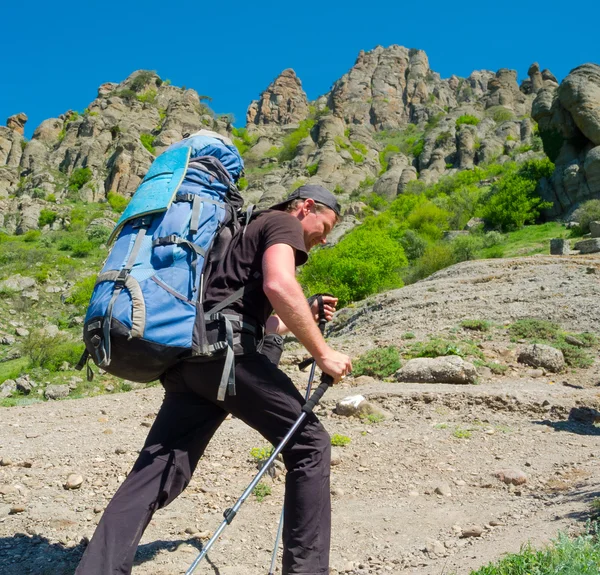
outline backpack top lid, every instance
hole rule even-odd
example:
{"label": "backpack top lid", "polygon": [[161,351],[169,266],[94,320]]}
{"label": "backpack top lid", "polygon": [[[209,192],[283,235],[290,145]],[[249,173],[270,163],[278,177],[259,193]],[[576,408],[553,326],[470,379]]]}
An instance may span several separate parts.
{"label": "backpack top lid", "polygon": [[203,129],[168,147],[166,151],[172,150],[184,147],[191,148],[190,160],[203,156],[211,156],[215,157],[223,164],[230,176],[233,182],[237,182],[244,168],[244,163],[236,147],[229,138],[213,131]]}
{"label": "backpack top lid", "polygon": [[204,156],[211,156],[217,158],[226,170],[233,182],[237,182],[244,167],[243,161],[237,149],[230,139],[215,132],[207,130],[202,130],[170,146],[155,159],[130,201],[127,207],[119,219],[108,240],[108,245],[112,244],[127,222],[133,219],[143,216],[166,211],[170,206],[188,170],[188,164],[196,158]]}

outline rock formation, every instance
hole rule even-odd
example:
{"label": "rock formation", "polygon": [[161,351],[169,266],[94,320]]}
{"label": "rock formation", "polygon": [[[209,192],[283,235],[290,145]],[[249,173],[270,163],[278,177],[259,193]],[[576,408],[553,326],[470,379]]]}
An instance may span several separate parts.
{"label": "rock formation", "polygon": [[[323,95],[310,103],[294,70],[284,70],[248,108],[245,152],[248,186],[244,192],[247,201],[264,206],[281,198],[294,186],[304,182],[320,183],[335,191],[347,206],[374,193],[389,201],[409,189],[414,180],[429,184],[447,175],[485,163],[542,157],[542,144],[530,115],[538,122],[546,153],[558,164],[553,180],[544,184],[543,195],[555,204],[549,215],[560,215],[582,200],[599,194],[600,176],[599,66],[587,65],[576,68],[560,87],[551,73],[534,63],[519,87],[516,72],[507,69],[474,71],[466,78],[452,76],[446,80],[430,69],[426,53],[396,45],[360,53],[354,65]],[[37,227],[36,216],[44,206],[59,212],[55,225],[60,227],[68,212],[60,207],[67,198],[91,202],[105,201],[108,192],[131,196],[156,155],[185,135],[206,126],[235,138],[229,117],[216,117],[196,92],[169,85],[152,72],[137,71],[120,83],[106,82],[98,88],[98,97],[81,113],[70,111],[40,123],[27,143],[22,136],[25,114],[14,115],[0,131],[0,228],[10,233],[22,233]],[[72,183],[84,170],[86,183]]]}
{"label": "rock formation", "polygon": [[551,81],[539,91],[533,104],[532,117],[537,121],[545,152],[555,164],[556,168],[550,182],[546,182],[542,190],[544,198],[554,203],[548,213],[551,217],[570,211],[578,204],[590,198],[597,198],[600,194],[600,66],[593,64],[585,64],[574,69],[570,73],[558,87]]}
{"label": "rock formation", "polygon": [[302,84],[292,69],[285,69],[278,77],[261,95],[260,99],[251,103],[248,109],[246,118],[247,124],[265,125],[272,124],[281,126],[296,123],[306,118],[309,110],[307,97],[302,88]]}

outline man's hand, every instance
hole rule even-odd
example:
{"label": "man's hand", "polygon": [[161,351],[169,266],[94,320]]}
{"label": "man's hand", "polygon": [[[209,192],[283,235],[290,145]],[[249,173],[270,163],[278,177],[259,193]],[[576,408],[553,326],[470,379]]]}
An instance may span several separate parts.
{"label": "man's hand", "polygon": [[[338,298],[326,295],[323,295],[322,298],[324,306],[325,318],[327,322],[331,321],[336,310],[336,307],[338,302]],[[315,322],[319,322],[319,309],[318,300],[316,297],[311,304],[311,311],[313,315]]]}
{"label": "man's hand", "polygon": [[323,356],[315,359],[320,369],[324,372],[330,375],[333,379],[333,384],[337,383],[352,371],[352,365],[350,357],[346,355],[329,348],[328,348]]}

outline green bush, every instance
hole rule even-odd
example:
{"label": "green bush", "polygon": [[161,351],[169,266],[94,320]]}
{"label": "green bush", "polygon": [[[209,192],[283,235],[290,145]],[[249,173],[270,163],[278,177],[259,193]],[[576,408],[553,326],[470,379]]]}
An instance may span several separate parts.
{"label": "green bush", "polygon": [[38,222],[39,227],[42,228],[47,225],[52,225],[55,221],[58,214],[54,211],[45,208],[41,210]]}
{"label": "green bush", "polygon": [[141,133],[140,136],[140,140],[145,149],[153,155],[155,155],[156,151],[153,145],[155,140],[155,138],[152,134],[148,133]]}
{"label": "green bush", "polygon": [[340,306],[356,301],[383,290],[402,286],[399,271],[408,264],[401,245],[390,237],[383,229],[363,224],[348,234],[333,248],[319,250],[311,253],[309,260],[300,273],[299,280],[308,293],[333,293],[338,297]]}
{"label": "green bush", "polygon": [[107,201],[113,210],[118,213],[122,213],[128,205],[130,199],[123,196],[114,191],[110,191],[107,196]]}
{"label": "green bush", "polygon": [[553,165],[548,159],[543,160],[531,160],[524,163],[517,172],[505,176],[492,186],[491,195],[483,211],[483,217],[492,225],[504,231],[519,229],[527,223],[534,223],[539,216],[541,210],[552,206],[551,202],[544,202],[536,191],[539,180],[543,177],[549,177],[554,169]]}
{"label": "green bush", "polygon": [[68,186],[70,190],[74,191],[78,191],[87,183],[91,180],[93,175],[91,169],[87,167],[83,168],[74,169],[69,178],[68,182]]}
{"label": "green bush", "polygon": [[53,203],[57,202],[56,201],[56,197],[55,194],[51,194],[53,193],[49,194],[48,195],[46,198],[47,201]]}
{"label": "green bush", "polygon": [[31,367],[40,367],[53,372],[57,371],[65,361],[72,365],[76,364],[79,360],[84,348],[84,344],[69,340],[62,334],[51,336],[39,331],[32,331],[26,338],[23,343],[23,351],[28,358]]}
{"label": "green bush", "polygon": [[508,327],[508,333],[512,336],[517,339],[553,340],[560,334],[560,328],[559,324],[547,320],[532,318],[524,318],[516,321]]}
{"label": "green bush", "polygon": [[29,230],[22,236],[24,242],[31,243],[37,241],[41,236],[41,232],[38,230]]}
{"label": "green bush", "polygon": [[273,453],[274,449],[272,445],[267,447],[253,447],[250,451],[250,455],[257,463],[263,462],[269,459]]}
{"label": "green bush", "polygon": [[473,342],[466,340],[448,339],[441,337],[431,337],[427,342],[416,342],[410,345],[408,349],[403,354],[406,358],[410,359],[422,357],[433,358],[444,356],[455,355],[459,356],[463,358],[472,357],[483,359],[483,354]]}
{"label": "green bush", "polygon": [[440,270],[455,264],[454,254],[450,246],[444,243],[439,243],[434,245],[429,245],[425,250],[423,254],[415,263],[412,267],[407,270],[404,276],[404,280],[407,284],[416,282],[427,277]]}
{"label": "green bush", "polygon": [[438,134],[435,141],[437,145],[443,145],[445,144],[453,139],[453,136],[451,132],[447,131],[443,131]]}
{"label": "green bush", "polygon": [[597,522],[591,522],[584,533],[573,539],[562,533],[558,535],[558,539],[553,541],[551,545],[540,551],[536,551],[528,544],[522,547],[518,554],[511,554],[498,561],[471,572],[472,575],[597,575],[600,571],[600,540],[598,536],[598,526]]}
{"label": "green bush", "polygon": [[433,240],[440,239],[444,230],[449,229],[449,223],[450,213],[434,204],[433,202],[427,200],[420,203],[413,208],[406,220],[408,227]]}
{"label": "green bush", "polygon": [[468,330],[486,332],[490,331],[491,325],[489,321],[483,320],[463,320],[460,324],[461,327]]}
{"label": "green bush", "polygon": [[135,92],[139,92],[145,88],[147,84],[156,79],[155,72],[149,71],[141,71],[134,79],[131,83],[130,88]]}
{"label": "green bush", "polygon": [[367,205],[375,210],[380,211],[384,210],[390,203],[384,198],[373,192],[363,198]]}
{"label": "green bush", "polygon": [[475,116],[467,114],[465,114],[456,119],[456,128],[458,129],[461,125],[465,124],[477,126],[479,124],[480,120],[480,119]]}
{"label": "green bush", "polygon": [[264,483],[258,483],[254,489],[253,493],[259,502],[262,502],[267,496],[271,495],[272,491],[270,486]]}
{"label": "green bush", "polygon": [[363,155],[367,155],[368,151],[367,147],[363,143],[356,141],[350,141],[351,145]]}
{"label": "green bush", "polygon": [[258,138],[258,135],[250,135],[246,128],[237,128],[233,127],[232,130],[233,142],[242,156],[255,144]]}
{"label": "green bush", "polygon": [[79,310],[83,311],[87,308],[93,292],[96,280],[96,274],[92,274],[77,281],[74,286],[71,293],[66,300],[66,303],[76,306]]}
{"label": "green bush", "polygon": [[396,146],[400,152],[406,155],[411,155],[418,159],[424,148],[424,132],[418,130],[416,125],[410,123],[404,130],[398,131],[382,131],[375,134],[375,139],[387,146]]}
{"label": "green bush", "polygon": [[353,364],[353,376],[366,375],[381,378],[389,377],[401,367],[398,349],[394,346],[387,346],[389,347],[371,349],[357,359]]}
{"label": "green bush", "polygon": [[514,119],[514,115],[512,111],[502,106],[495,106],[486,110],[486,114],[493,119],[496,123],[500,123]]}
{"label": "green bush", "polygon": [[73,257],[83,258],[89,255],[93,250],[95,246],[92,242],[86,239],[74,242],[71,248],[71,252]]}
{"label": "green bush", "polygon": [[351,438],[347,436],[340,434],[336,433],[331,436],[331,444],[332,446],[343,447],[347,445],[351,442]]}
{"label": "green bush", "polygon": [[240,177],[237,183],[237,186],[239,190],[243,190],[247,188],[249,184],[248,179],[244,177]]}
{"label": "green bush", "polygon": [[400,153],[400,150],[398,146],[392,144],[388,144],[383,150],[379,152],[379,159],[381,167],[381,173],[386,172],[388,168],[390,156],[396,154]]}
{"label": "green bush", "polygon": [[307,165],[306,169],[310,176],[314,176],[317,172],[319,164],[320,163],[316,162],[315,163],[308,165]]}
{"label": "green bush", "polygon": [[286,136],[283,141],[283,148],[279,153],[278,158],[280,162],[292,160],[295,157],[297,148],[301,140],[309,136],[311,131],[315,124],[315,119],[310,118],[300,122],[299,127],[291,133]]}
{"label": "green bush", "polygon": [[455,263],[477,259],[477,253],[483,246],[483,241],[478,237],[469,235],[467,236],[460,236],[456,238],[451,242],[451,246]]}
{"label": "green bush", "polygon": [[589,224],[593,221],[600,221],[600,199],[594,199],[593,200],[589,200],[583,203],[574,211],[571,219],[577,222],[580,233],[585,234],[590,232]]}
{"label": "green bush", "polygon": [[110,235],[111,231],[103,226],[92,226],[87,233],[87,238],[92,242],[94,246],[98,246],[105,243],[108,239]]}
{"label": "green bush", "polygon": [[418,233],[411,229],[407,229],[404,233],[400,241],[406,255],[409,261],[413,261],[421,257],[424,253],[427,247],[427,241],[421,237]]}
{"label": "green bush", "polygon": [[140,94],[137,96],[137,100],[143,103],[148,103],[152,104],[155,103],[157,96],[157,91],[153,89],[149,89],[144,92],[145,93]]}
{"label": "green bush", "polygon": [[505,235],[493,230],[484,234],[482,239],[483,243],[483,248],[488,248],[500,245],[501,244],[506,241]]}

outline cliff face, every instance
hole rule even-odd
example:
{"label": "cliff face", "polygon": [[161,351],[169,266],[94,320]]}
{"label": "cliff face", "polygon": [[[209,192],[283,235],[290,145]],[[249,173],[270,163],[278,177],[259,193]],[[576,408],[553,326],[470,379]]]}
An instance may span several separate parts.
{"label": "cliff face", "polygon": [[[98,88],[98,97],[81,113],[69,111],[38,126],[29,142],[22,135],[27,118],[23,113],[8,119],[6,127],[0,127],[0,227],[10,233],[22,233],[37,228],[41,210],[51,201],[54,211],[69,201],[103,202],[110,191],[126,196],[132,195],[154,158],[171,143],[205,126],[225,134],[244,146],[248,185],[244,193],[248,201],[268,206],[301,182],[319,182],[338,193],[352,214],[360,214],[360,207],[350,201],[372,192],[388,200],[403,192],[411,181],[434,182],[444,175],[494,161],[519,160],[542,155],[540,138],[536,134],[538,121],[546,152],[558,163],[554,179],[544,185],[544,195],[555,203],[551,215],[562,214],[580,200],[600,194],[600,169],[598,105],[600,86],[598,66],[588,65],[575,69],[560,87],[552,74],[533,63],[528,78],[519,85],[513,70],[475,71],[467,78],[452,77],[444,79],[430,69],[426,52],[395,46],[360,53],[354,66],[320,98],[310,103],[294,70],[284,70],[248,109],[246,132],[233,129],[227,117],[216,118],[196,92],[168,85],[153,72],[137,71],[120,84],[107,83]],[[58,218],[52,226],[61,226],[64,219]]]}

